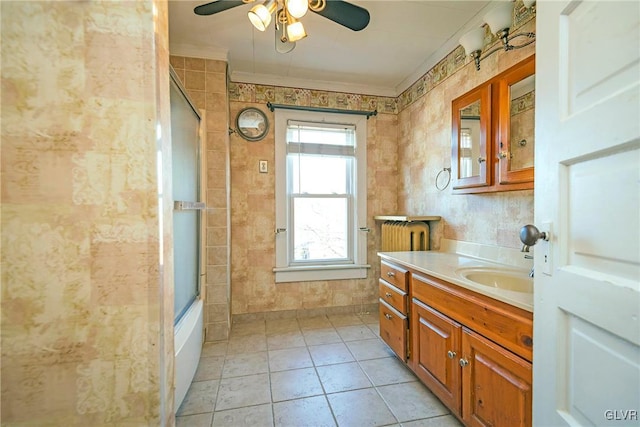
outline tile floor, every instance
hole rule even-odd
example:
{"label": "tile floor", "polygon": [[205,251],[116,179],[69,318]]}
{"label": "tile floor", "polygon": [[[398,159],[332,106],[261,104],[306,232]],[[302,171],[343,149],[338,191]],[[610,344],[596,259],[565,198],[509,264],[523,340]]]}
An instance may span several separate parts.
{"label": "tile floor", "polygon": [[176,423],[178,427],[259,426],[318,426],[361,427],[366,426],[457,427],[462,426],[429,390],[397,359],[378,336],[378,317],[377,313],[365,315],[342,315],[292,319],[263,320],[234,324],[228,341],[205,344],[194,380],[183,403],[177,413]]}

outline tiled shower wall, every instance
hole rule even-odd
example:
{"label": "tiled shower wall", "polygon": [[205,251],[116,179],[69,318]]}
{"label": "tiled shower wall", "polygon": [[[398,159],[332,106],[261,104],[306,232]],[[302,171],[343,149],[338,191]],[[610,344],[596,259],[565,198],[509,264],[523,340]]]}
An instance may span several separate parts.
{"label": "tiled shower wall", "polygon": [[229,155],[227,80],[226,62],[187,57],[171,56],[169,60],[191,99],[204,116],[206,131],[205,151],[206,161],[206,200],[207,208],[206,231],[206,252],[205,307],[204,318],[207,341],[227,339],[230,321],[229,302],[229,254],[228,211]]}
{"label": "tiled shower wall", "polygon": [[[1,200],[2,250],[2,366],[1,425],[6,426],[86,426],[127,425],[148,426],[173,425],[173,272],[171,254],[172,229],[170,223],[171,201],[161,196],[171,191],[170,138],[168,23],[166,2],[148,0],[135,2],[1,2],[2,104],[2,192]],[[160,184],[159,169],[166,171]]]}

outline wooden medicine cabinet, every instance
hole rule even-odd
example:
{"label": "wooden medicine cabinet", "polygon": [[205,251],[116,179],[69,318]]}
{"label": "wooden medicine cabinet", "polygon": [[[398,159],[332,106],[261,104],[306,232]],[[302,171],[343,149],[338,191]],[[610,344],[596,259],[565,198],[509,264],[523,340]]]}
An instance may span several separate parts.
{"label": "wooden medicine cabinet", "polygon": [[491,85],[488,84],[475,89],[453,101],[452,111],[453,123],[452,135],[454,141],[452,155],[456,160],[452,176],[456,177],[453,188],[483,187],[491,184],[490,174],[488,172],[487,161],[490,155],[491,117]]}
{"label": "wooden medicine cabinet", "polygon": [[454,194],[459,194],[533,189],[534,173],[534,145],[535,55],[533,55],[467,93],[452,101],[452,177]]}

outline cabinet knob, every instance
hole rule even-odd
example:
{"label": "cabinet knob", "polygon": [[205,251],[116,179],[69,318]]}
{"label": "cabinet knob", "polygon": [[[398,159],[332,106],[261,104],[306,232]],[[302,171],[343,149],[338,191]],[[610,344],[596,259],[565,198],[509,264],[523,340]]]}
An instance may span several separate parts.
{"label": "cabinet knob", "polygon": [[456,352],[449,350],[447,353],[447,357],[451,359],[455,358],[456,354]]}
{"label": "cabinet knob", "polygon": [[486,159],[482,157],[479,157],[477,161],[479,162],[477,163],[481,163],[480,164],[486,161]]}
{"label": "cabinet knob", "polygon": [[386,292],[385,295],[387,298],[391,298],[392,296],[392,294],[388,292]]}
{"label": "cabinet knob", "polygon": [[459,365],[464,368],[464,367],[468,365],[469,363],[466,359],[462,359],[462,357],[459,361]]}
{"label": "cabinet knob", "polygon": [[391,271],[388,271],[387,274],[388,277],[395,277],[395,273]]}
{"label": "cabinet knob", "polygon": [[392,318],[392,316],[390,314],[386,313],[385,314],[386,319],[391,320]]}
{"label": "cabinet knob", "polygon": [[501,159],[505,159],[510,156],[509,155],[507,151],[503,151],[501,152],[500,152],[499,156]]}

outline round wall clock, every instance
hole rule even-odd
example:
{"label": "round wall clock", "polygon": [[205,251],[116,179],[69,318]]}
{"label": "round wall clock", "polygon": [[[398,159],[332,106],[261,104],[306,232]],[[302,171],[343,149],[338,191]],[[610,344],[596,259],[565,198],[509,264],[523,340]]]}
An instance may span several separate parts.
{"label": "round wall clock", "polygon": [[241,137],[249,141],[258,141],[262,139],[267,135],[269,128],[269,124],[268,119],[265,113],[259,109],[254,107],[248,107],[239,112],[236,119],[236,129]]}

